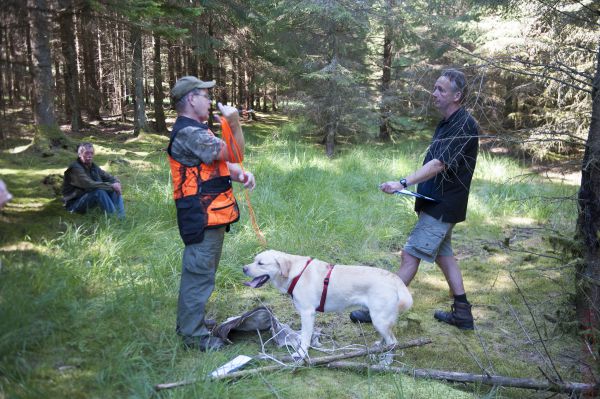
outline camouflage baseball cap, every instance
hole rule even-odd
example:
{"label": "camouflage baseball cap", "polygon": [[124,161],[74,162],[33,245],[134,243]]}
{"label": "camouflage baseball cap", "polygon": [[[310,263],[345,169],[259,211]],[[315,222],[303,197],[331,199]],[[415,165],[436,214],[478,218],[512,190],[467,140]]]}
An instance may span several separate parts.
{"label": "camouflage baseball cap", "polygon": [[186,76],[179,79],[175,84],[171,90],[170,95],[172,103],[175,104],[182,98],[191,91],[195,89],[208,89],[214,87],[216,83],[215,80],[205,82],[193,76]]}

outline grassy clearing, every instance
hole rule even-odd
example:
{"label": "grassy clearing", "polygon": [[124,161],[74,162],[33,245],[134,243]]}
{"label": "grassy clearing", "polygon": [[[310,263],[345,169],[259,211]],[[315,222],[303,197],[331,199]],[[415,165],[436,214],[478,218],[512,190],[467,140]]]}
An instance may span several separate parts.
{"label": "grassy clearing", "polygon": [[[242,336],[220,353],[202,354],[183,351],[174,332],[175,314],[182,246],[178,234],[165,152],[166,137],[144,135],[136,140],[108,140],[105,136],[86,137],[97,145],[97,162],[123,180],[127,220],[120,222],[97,213],[83,217],[65,214],[51,187],[40,183],[47,174],[62,173],[72,156],[63,152],[43,159],[2,152],[0,173],[16,197],[0,215],[0,397],[67,397],[71,398],[150,397],[155,383],[199,377],[239,354],[256,355],[260,340],[253,334]],[[416,301],[412,310],[399,321],[396,332],[401,340],[427,336],[435,341],[431,346],[399,352],[395,362],[414,368],[432,368],[481,373],[480,365],[497,374],[542,378],[538,365],[549,373],[532,319],[510,275],[515,277],[535,315],[542,336],[564,379],[579,380],[574,360],[579,350],[572,326],[570,296],[573,289],[571,269],[557,268],[569,260],[549,247],[545,239],[551,234],[571,235],[576,209],[571,201],[552,201],[547,198],[573,196],[577,187],[541,180],[510,159],[482,154],[478,163],[467,221],[455,228],[455,245],[478,326],[478,334],[461,332],[434,322],[433,309],[449,306],[448,289],[443,276],[434,265],[423,264],[410,289]],[[257,176],[258,186],[250,198],[270,248],[346,264],[365,264],[396,271],[399,252],[415,219],[411,200],[385,195],[377,191],[377,183],[407,174],[420,163],[430,133],[396,146],[373,144],[345,148],[335,160],[326,159],[321,147],[303,141],[302,125],[271,117],[246,128],[249,152],[245,166]],[[275,397],[390,397],[399,398],[528,397],[533,394],[522,390],[452,385],[398,376],[311,369],[293,373],[284,371],[228,383],[204,381],[157,396],[173,398]],[[248,220],[245,202],[241,202],[244,217],[227,236],[209,312],[220,321],[264,303],[272,306],[281,321],[300,327],[289,299],[268,286],[256,291],[244,286],[241,267],[262,249]],[[318,315],[325,347],[370,343],[378,338],[371,327],[352,325],[346,315]],[[537,345],[531,345],[517,321],[517,317]],[[559,259],[535,256],[529,252],[549,254]],[[510,250],[499,245],[507,241]]]}

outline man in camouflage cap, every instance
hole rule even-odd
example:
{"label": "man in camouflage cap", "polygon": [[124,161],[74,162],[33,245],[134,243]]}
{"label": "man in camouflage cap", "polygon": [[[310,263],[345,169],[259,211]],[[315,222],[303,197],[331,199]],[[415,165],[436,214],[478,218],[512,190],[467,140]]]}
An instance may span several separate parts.
{"label": "man in camouflage cap", "polygon": [[210,131],[207,124],[211,99],[208,90],[215,86],[215,81],[203,81],[191,75],[179,79],[171,90],[171,101],[178,115],[172,130],[168,151],[173,183],[179,230],[185,245],[178,303],[176,332],[182,337],[185,346],[203,351],[220,349],[224,344],[223,340],[210,334],[205,317],[205,306],[214,289],[216,270],[220,259],[225,232],[229,230],[230,225],[239,219],[239,211],[231,187],[231,180],[243,183],[244,187],[251,190],[255,187],[255,179],[251,172],[243,171],[239,163],[243,160],[245,142],[237,110],[233,107],[217,103],[218,108],[231,129],[240,151],[237,156],[228,151],[226,143]]}

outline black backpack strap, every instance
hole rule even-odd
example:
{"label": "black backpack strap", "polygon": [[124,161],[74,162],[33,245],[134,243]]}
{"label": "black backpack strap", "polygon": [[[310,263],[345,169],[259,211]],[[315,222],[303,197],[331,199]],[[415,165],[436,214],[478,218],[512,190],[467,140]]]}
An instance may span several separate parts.
{"label": "black backpack strap", "polygon": [[173,156],[171,154],[171,148],[175,138],[179,130],[174,130],[171,135],[168,147],[167,148],[167,152],[169,156]]}

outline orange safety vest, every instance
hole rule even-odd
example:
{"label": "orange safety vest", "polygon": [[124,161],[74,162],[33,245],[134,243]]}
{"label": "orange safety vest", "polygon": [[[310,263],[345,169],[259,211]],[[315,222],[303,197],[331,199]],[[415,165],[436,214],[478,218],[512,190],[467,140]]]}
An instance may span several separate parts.
{"label": "orange safety vest", "polygon": [[[168,148],[169,159],[174,191],[173,194],[177,210],[177,219],[181,237],[186,245],[197,243],[203,241],[203,233],[205,229],[227,226],[229,231],[229,225],[239,220],[239,209],[233,193],[230,174],[225,160],[216,160],[210,164],[200,163],[194,166],[185,166],[171,156],[171,146],[179,130],[173,130]],[[213,134],[209,129],[209,134]]]}

